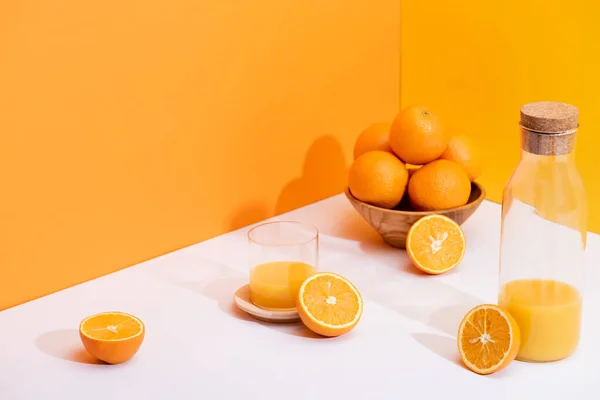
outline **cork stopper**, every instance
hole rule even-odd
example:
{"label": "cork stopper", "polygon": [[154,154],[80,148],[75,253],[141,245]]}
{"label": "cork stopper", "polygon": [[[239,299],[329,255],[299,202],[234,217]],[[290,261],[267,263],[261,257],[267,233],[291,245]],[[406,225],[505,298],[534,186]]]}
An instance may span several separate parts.
{"label": "cork stopper", "polygon": [[574,106],[565,103],[555,102],[534,102],[522,106],[520,111],[521,117],[521,126],[526,129],[538,132],[551,133],[560,133],[572,130],[577,129],[578,125],[578,120],[579,110]]}
{"label": "cork stopper", "polygon": [[575,134],[578,128],[578,118],[579,112],[577,108],[568,104],[556,102],[536,102],[527,104],[521,107],[521,114],[522,148],[527,152],[539,155],[554,156],[568,154],[573,152],[575,143]]}

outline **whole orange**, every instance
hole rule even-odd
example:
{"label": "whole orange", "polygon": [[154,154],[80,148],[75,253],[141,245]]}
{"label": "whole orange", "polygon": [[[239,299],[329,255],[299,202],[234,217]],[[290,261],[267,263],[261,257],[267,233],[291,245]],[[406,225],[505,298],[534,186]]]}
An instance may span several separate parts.
{"label": "whole orange", "polygon": [[467,174],[463,168],[457,163],[447,160],[437,160],[423,166],[414,173],[411,178],[408,185],[408,195],[413,208],[420,211],[431,211],[442,210],[461,206],[467,203],[470,195],[471,183]]}
{"label": "whole orange", "polygon": [[476,142],[471,138],[465,135],[458,135],[451,138],[446,149],[441,156],[440,159],[444,159],[456,162],[464,168],[468,175],[470,180],[473,181],[481,175],[483,169],[484,161],[482,153]]}
{"label": "whole orange", "polygon": [[367,152],[378,150],[392,152],[389,142],[389,134],[391,126],[391,123],[385,122],[380,122],[372,124],[360,133],[355,143],[353,154],[355,160],[361,155]]}
{"label": "whole orange", "polygon": [[393,121],[390,131],[389,139],[392,150],[402,161],[416,165],[423,165],[439,158],[446,148],[449,140],[449,136],[436,114],[428,108],[423,106],[410,106],[401,110]]}
{"label": "whole orange", "polygon": [[355,160],[350,168],[348,180],[348,187],[353,196],[362,201],[380,207],[390,209],[394,208],[401,200],[405,192],[408,180],[408,172],[403,162],[391,153],[383,151],[371,151],[360,156]]}

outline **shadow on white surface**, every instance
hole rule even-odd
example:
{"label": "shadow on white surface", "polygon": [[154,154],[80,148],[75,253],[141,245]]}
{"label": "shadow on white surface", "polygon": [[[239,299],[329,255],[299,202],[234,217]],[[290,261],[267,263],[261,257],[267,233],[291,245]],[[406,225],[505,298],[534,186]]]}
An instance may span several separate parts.
{"label": "shadow on white surface", "polygon": [[239,320],[251,323],[255,323],[280,333],[299,337],[315,339],[325,339],[309,330],[301,323],[282,323],[282,324],[259,321],[240,309],[234,304],[233,295],[238,288],[247,284],[247,278],[237,277],[231,277],[212,281],[207,283],[199,282],[193,282],[177,283],[181,286],[191,290],[216,302],[219,310],[231,317]]}
{"label": "shadow on white surface", "polygon": [[472,301],[434,309],[425,306],[411,305],[397,305],[393,309],[406,317],[416,320],[444,333],[456,338],[460,322],[466,313],[474,306],[483,302],[476,300]]}
{"label": "shadow on white surface", "polygon": [[436,334],[424,333],[413,333],[412,336],[414,340],[434,353],[456,365],[461,368],[466,369],[460,360],[457,348],[456,338]]}
{"label": "shadow on white surface", "polygon": [[389,277],[383,283],[374,287],[370,287],[366,293],[369,297],[379,304],[398,313],[404,317],[421,323],[452,337],[456,337],[460,322],[466,313],[473,307],[484,302],[478,298],[453,287],[438,280],[419,277],[409,279],[405,276]]}
{"label": "shadow on white surface", "polygon": [[100,365],[108,366],[109,365],[97,359],[88,353],[83,346],[79,337],[79,332],[75,329],[62,329],[47,332],[39,336],[36,340],[36,347],[42,352],[53,357],[67,361],[85,364]]}
{"label": "shadow on white surface", "polygon": [[[411,275],[418,277],[425,277],[421,279],[425,279],[431,276],[415,267],[409,259],[405,252],[402,252],[404,258],[400,259],[404,261],[398,263],[400,270],[405,273]],[[450,271],[445,274],[451,274],[454,271]]]}
{"label": "shadow on white surface", "polygon": [[[287,323],[274,323],[264,322],[256,319],[240,309],[231,301],[229,304],[231,314],[237,318],[246,321],[250,321],[281,333],[299,337],[314,339],[328,339],[325,337],[320,336],[307,329],[301,322]],[[228,307],[225,304],[223,308]]]}

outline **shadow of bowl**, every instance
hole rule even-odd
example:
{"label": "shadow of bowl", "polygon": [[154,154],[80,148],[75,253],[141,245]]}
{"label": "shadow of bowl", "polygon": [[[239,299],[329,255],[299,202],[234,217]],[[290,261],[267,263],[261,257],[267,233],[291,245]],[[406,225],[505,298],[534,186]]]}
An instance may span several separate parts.
{"label": "shadow of bowl", "polygon": [[359,200],[353,196],[348,187],[345,188],[345,194],[348,199],[354,208],[379,234],[386,244],[396,248],[405,248],[406,240],[406,236],[410,228],[416,221],[425,216],[434,214],[443,215],[450,218],[460,225],[467,221],[470,216],[476,211],[486,197],[486,193],[484,188],[480,184],[473,182],[471,188],[471,193],[468,202],[463,206],[449,209],[434,211],[415,211],[410,209],[410,205],[404,200],[394,209],[386,209],[369,204]]}

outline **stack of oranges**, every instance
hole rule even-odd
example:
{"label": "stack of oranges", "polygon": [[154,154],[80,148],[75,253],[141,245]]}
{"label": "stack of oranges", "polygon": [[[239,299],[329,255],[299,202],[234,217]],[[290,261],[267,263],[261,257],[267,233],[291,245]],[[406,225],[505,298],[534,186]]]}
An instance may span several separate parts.
{"label": "stack of oranges", "polygon": [[350,192],[359,200],[380,207],[389,209],[396,208],[406,195],[411,208],[418,211],[437,211],[466,205],[470,196],[471,184],[482,172],[483,160],[480,150],[472,139],[464,135],[452,135],[435,112],[424,106],[414,105],[402,109],[391,123],[376,123],[364,130],[356,140],[354,150],[354,161],[349,171],[348,184]]}

